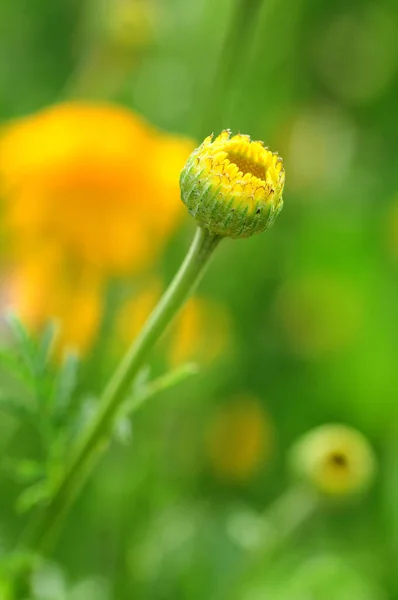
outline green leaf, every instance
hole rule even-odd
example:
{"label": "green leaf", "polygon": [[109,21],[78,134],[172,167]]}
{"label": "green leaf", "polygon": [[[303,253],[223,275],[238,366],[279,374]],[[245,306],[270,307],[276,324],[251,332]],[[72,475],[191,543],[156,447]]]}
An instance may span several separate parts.
{"label": "green leaf", "polygon": [[18,350],[25,364],[34,378],[36,376],[35,361],[35,346],[27,330],[17,316],[13,313],[9,313],[6,318],[6,320],[11,330],[17,345]]}
{"label": "green leaf", "polygon": [[151,372],[151,369],[149,365],[145,365],[145,366],[141,368],[134,380],[132,388],[132,395],[136,395],[141,393],[148,385]]}
{"label": "green leaf", "polygon": [[185,363],[177,368],[142,386],[138,390],[134,387],[133,392],[130,397],[126,399],[120,410],[120,416],[126,416],[132,413],[150,398],[158,393],[165,391],[179,384],[189,377],[197,374],[199,370],[197,365],[194,363]]}
{"label": "green leaf", "polygon": [[44,474],[43,465],[36,461],[27,459],[9,459],[4,462],[3,467],[15,480],[21,483],[28,484],[43,478]]}
{"label": "green leaf", "polygon": [[32,383],[31,374],[27,369],[25,364],[20,356],[15,356],[15,349],[10,349],[0,348],[0,366],[14,377],[23,383],[31,389]]}
{"label": "green leaf", "polygon": [[54,322],[49,322],[45,327],[40,337],[38,344],[37,350],[37,354],[35,358],[36,368],[37,373],[43,373],[47,367],[53,348],[54,343],[56,338],[58,334],[59,329],[58,325]]}
{"label": "green leaf", "polygon": [[60,371],[56,379],[54,399],[54,411],[56,416],[62,416],[70,405],[73,394],[77,388],[80,362],[78,356],[73,353],[67,353]]}
{"label": "green leaf", "polygon": [[130,420],[126,417],[120,417],[116,422],[114,432],[116,440],[123,445],[126,446],[130,444],[132,440],[132,426]]}
{"label": "green leaf", "polygon": [[52,487],[47,480],[43,480],[30,486],[23,491],[18,498],[16,504],[16,508],[17,512],[22,513],[26,512],[39,504],[40,504],[47,500],[51,495]]}
{"label": "green leaf", "polygon": [[34,411],[32,406],[30,406],[20,398],[14,397],[4,396],[0,396],[0,410],[4,411],[18,419],[22,421],[31,423],[34,416]]}

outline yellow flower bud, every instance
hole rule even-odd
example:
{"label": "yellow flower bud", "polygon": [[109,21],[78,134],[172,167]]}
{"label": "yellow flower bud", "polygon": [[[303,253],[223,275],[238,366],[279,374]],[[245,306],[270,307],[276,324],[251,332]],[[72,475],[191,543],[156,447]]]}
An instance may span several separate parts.
{"label": "yellow flower bud", "polygon": [[282,194],[285,176],[281,158],[270,151],[259,141],[251,141],[249,136],[240,134],[232,136],[230,130],[226,130],[213,140],[213,136],[209,136],[190,156],[181,174],[180,180],[181,196],[191,215],[198,221],[201,226],[209,230],[212,234],[234,238],[247,237],[260,232],[272,225],[283,206]]}
{"label": "yellow flower bud", "polygon": [[309,483],[317,492],[330,497],[341,498],[359,493],[368,488],[374,477],[376,465],[374,453],[368,441],[361,433],[354,429],[343,425],[333,424],[328,424],[312,430],[305,435],[296,443],[291,452],[291,465],[295,474]]}

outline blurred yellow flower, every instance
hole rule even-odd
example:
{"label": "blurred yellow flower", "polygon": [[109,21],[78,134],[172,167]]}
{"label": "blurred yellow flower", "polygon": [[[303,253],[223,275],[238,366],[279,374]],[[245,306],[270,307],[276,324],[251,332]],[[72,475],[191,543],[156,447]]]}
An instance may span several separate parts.
{"label": "blurred yellow flower", "polygon": [[54,106],[5,126],[0,135],[0,193],[4,202],[3,225],[8,244],[9,278],[2,283],[13,307],[31,328],[39,329],[45,321],[55,318],[61,321],[62,342],[86,352],[92,342],[102,317],[102,292],[108,278],[133,273],[148,266],[157,256],[178,224],[183,212],[179,196],[178,175],[193,146],[191,141],[159,132],[129,110],[108,104],[71,102]]}
{"label": "blurred yellow flower", "polygon": [[221,407],[209,424],[206,432],[205,441],[206,453],[213,472],[217,478],[223,481],[235,483],[245,483],[254,475],[269,456],[272,449],[274,440],[272,424],[261,402],[255,397],[244,395],[235,399]]}
{"label": "blurred yellow flower", "polygon": [[18,312],[18,315],[30,329],[39,330],[50,320],[55,320],[59,325],[59,333],[57,339],[57,355],[67,347],[83,353],[87,352],[93,341],[101,323],[102,313],[103,291],[100,279],[87,269],[80,273],[79,279],[70,279],[61,272],[57,275],[55,269],[57,264],[52,264],[53,256],[34,256],[30,261],[26,261],[13,270],[3,283],[3,287],[7,288],[7,304]]}
{"label": "blurred yellow flower", "polygon": [[18,258],[29,257],[43,246],[59,245],[65,254],[77,261],[82,261],[108,274],[130,273],[147,264],[162,247],[182,215],[178,184],[179,173],[193,145],[191,141],[158,132],[131,111],[117,106],[73,102],[56,105],[6,126],[0,139],[0,190],[5,202],[5,225],[8,230],[13,251]]}
{"label": "blurred yellow flower", "polygon": [[[209,363],[221,356],[231,344],[231,327],[230,318],[226,307],[210,299],[195,296],[190,299],[166,335],[163,345],[170,366],[177,366],[183,362],[192,361],[202,363]],[[162,292],[162,285],[159,279],[152,279],[146,283],[142,291],[134,298],[126,303],[120,312],[118,325],[119,337],[126,346],[139,332],[146,319],[158,301]]]}
{"label": "blurred yellow flower", "polygon": [[291,451],[291,463],[293,471],[300,477],[304,478],[316,491],[329,496],[342,497],[354,494],[362,491],[370,485],[374,477],[376,463],[373,450],[368,441],[360,432],[347,426],[336,424],[328,424],[312,430],[303,436],[293,447]]}

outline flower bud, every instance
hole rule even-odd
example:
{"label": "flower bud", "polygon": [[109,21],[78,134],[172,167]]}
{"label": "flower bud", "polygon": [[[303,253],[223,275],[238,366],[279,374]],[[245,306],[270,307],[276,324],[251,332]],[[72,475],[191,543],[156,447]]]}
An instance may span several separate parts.
{"label": "flower bud", "polygon": [[293,472],[308,483],[320,494],[331,497],[340,498],[360,493],[370,486],[375,474],[376,463],[373,451],[368,441],[361,433],[354,429],[343,425],[328,424],[312,430],[299,439],[292,449],[291,454],[291,465]]}
{"label": "flower bud", "polygon": [[234,238],[247,237],[260,232],[272,225],[283,206],[282,194],[285,176],[281,158],[270,151],[259,141],[251,141],[249,136],[240,134],[232,136],[230,130],[226,130],[213,140],[213,136],[209,136],[189,157],[180,177],[181,197],[191,215],[205,228],[215,235]]}

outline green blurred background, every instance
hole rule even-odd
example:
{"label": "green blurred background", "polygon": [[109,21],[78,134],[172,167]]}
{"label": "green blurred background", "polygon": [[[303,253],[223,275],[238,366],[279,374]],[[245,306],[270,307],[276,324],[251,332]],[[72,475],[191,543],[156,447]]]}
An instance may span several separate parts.
{"label": "green blurred background", "polygon": [[[223,46],[233,15],[235,0],[159,0],[150,4],[150,27],[122,69],[116,60],[95,75],[86,90],[76,74],[90,36],[99,36],[94,19],[100,1],[89,4],[76,0],[2,0],[0,4],[0,114],[3,122],[33,112],[60,99],[76,77],[80,97],[114,100],[135,110],[161,129],[199,139],[226,126],[264,140],[283,157],[286,171],[285,207],[275,226],[267,233],[248,240],[223,242],[200,288],[201,294],[226,306],[230,314],[230,339],[222,356],[179,387],[154,399],[133,418],[131,443],[113,445],[72,510],[52,561],[34,582],[37,600],[173,599],[302,600],[371,600],[398,599],[398,426],[397,417],[398,195],[397,191],[398,7],[397,0],[263,2],[248,35],[237,40],[239,51],[225,87],[214,83]],[[319,513],[266,564],[259,564],[237,589],[235,578],[257,532],[256,517],[290,485],[285,459],[292,441],[311,428],[325,422],[344,422],[357,428],[369,438],[377,453],[380,469],[373,489],[363,500]],[[261,434],[266,438],[259,460],[242,477],[222,474],[207,446],[208,431],[232,403],[247,398],[261,407]],[[5,468],[0,477],[0,544],[6,553],[22,524],[13,507],[20,487]],[[0,419],[2,456],[35,454],[31,435],[16,434],[17,422],[5,414]],[[157,268],[169,280],[182,258],[194,228],[188,216]],[[83,367],[86,388],[99,391],[113,363],[96,363],[95,351]],[[225,453],[237,453],[253,430],[237,432],[227,426]]]}

